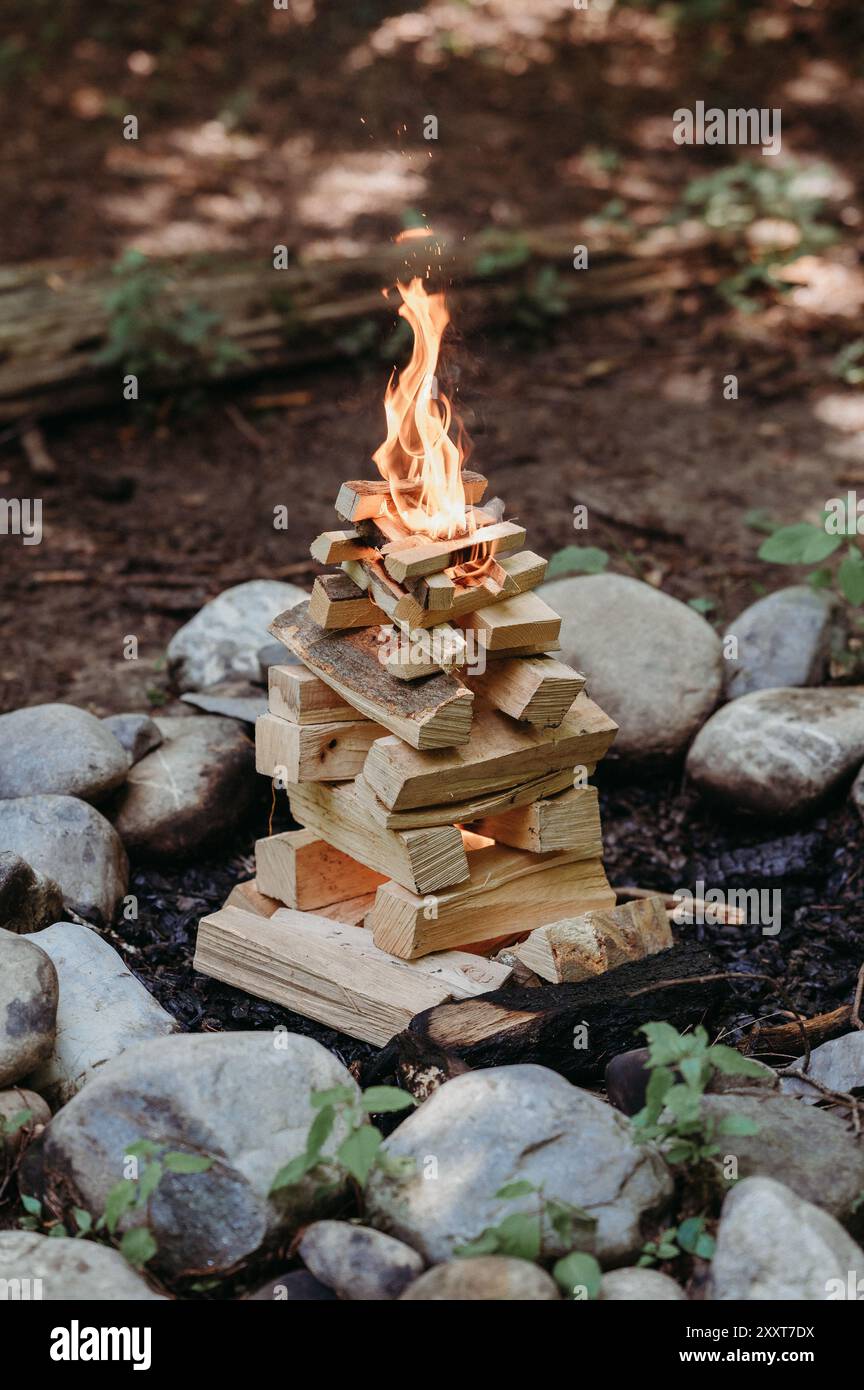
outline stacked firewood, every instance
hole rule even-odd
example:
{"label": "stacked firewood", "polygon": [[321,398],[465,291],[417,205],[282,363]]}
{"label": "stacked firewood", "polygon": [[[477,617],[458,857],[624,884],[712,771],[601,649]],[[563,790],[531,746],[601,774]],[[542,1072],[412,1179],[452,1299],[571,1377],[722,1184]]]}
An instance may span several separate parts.
{"label": "stacked firewood", "polygon": [[585,693],[583,675],[556,658],[561,619],[534,591],[543,579],[547,562],[523,548],[525,529],[481,507],[486,479],[465,472],[469,530],[453,539],[434,540],[408,532],[386,481],[344,483],[335,507],[346,528],[323,533],[311,547],[317,561],[339,567],[317,579],[310,600],[276,619],[270,631],[286,645],[286,663],[270,668],[269,711],[256,724],[256,768],[288,793],[293,818],[304,828],[258,841],[255,881],[237,886],[224,908],[200,923],[196,968],[364,1040],[383,1044],[425,1009],[503,988],[511,978],[565,982],[582,981],[671,946],[668,919],[655,899],[618,906],[604,872],[597,792],[588,779],[615,739],[616,726]]}

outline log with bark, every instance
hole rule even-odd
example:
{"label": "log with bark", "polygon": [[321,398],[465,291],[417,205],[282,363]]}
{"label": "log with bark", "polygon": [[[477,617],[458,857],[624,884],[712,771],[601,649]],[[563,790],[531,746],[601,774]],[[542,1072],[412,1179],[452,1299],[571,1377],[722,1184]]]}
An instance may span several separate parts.
{"label": "log with bark", "polygon": [[470,1000],[443,1004],[420,1013],[367,1067],[361,1084],[368,1085],[395,1075],[404,1085],[427,1068],[445,1079],[461,1070],[531,1062],[547,1066],[580,1085],[599,1081],[612,1056],[645,1043],[638,1027],[650,1021],[665,1020],[682,1029],[701,1023],[730,994],[729,981],[709,978],[721,971],[717,959],[703,947],[688,942],[579,983],[496,990]]}
{"label": "log with bark", "polygon": [[[150,262],[136,270],[69,259],[0,267],[0,421],[34,418],[121,401],[125,373],[144,375],[147,394],[199,382],[249,376],[272,370],[378,352],[393,327],[394,313],[380,289],[405,275],[405,245],[387,245],[355,257],[313,262],[297,258],[284,269],[274,269],[271,247],[254,256],[227,253]],[[661,291],[687,288],[694,276],[687,262],[701,247],[645,236],[625,250],[592,243],[590,269],[576,275],[571,266],[576,229],[567,226],[481,234],[456,243],[441,256],[442,273],[461,287],[453,296],[462,331],[524,321],[527,306],[539,318],[627,303]],[[135,274],[150,276],[146,312],[120,322],[116,296],[126,277],[133,287]],[[537,273],[545,267],[560,267],[552,304],[545,304]],[[214,317],[206,333],[191,334],[186,329],[205,313]]]}

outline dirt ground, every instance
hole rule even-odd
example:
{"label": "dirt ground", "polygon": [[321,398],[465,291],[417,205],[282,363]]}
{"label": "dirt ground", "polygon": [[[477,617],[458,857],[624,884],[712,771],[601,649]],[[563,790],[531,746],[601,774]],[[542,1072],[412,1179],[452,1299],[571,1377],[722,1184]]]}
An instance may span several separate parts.
{"label": "dirt ground", "polygon": [[[601,314],[568,317],[531,336],[479,335],[457,346],[461,407],[476,444],[473,460],[543,552],[576,542],[607,548],[614,568],[637,573],[681,598],[711,598],[718,623],[765,589],[790,581],[790,573],[755,559],[760,538],[743,520],[755,508],[789,521],[817,515],[827,497],[864,481],[864,408],[856,391],[830,376],[832,355],[860,331],[864,293],[857,269],[863,82],[855,57],[862,17],[846,4],[738,6],[729,25],[674,28],[652,5],[574,13],[565,0],[330,7],[294,0],[265,15],[247,4],[123,7],[15,5],[0,67],[0,114],[9,133],[0,162],[0,196],[15,213],[0,226],[0,258],[115,258],[131,246],[157,254],[291,244],[332,256],[391,237],[409,207],[456,236],[482,227],[578,221],[622,199],[633,234],[668,214],[691,176],[729,161],[729,151],[668,149],[668,113],[706,90],[717,103],[782,100],[789,158],[827,161],[842,245],[811,267],[789,299],[751,316],[731,312],[707,285]],[[219,387],[197,405],[166,401],[155,414],[126,409],[42,423],[57,478],[35,480],[13,429],[1,435],[0,493],[43,498],[44,540],[38,547],[2,538],[0,708],[64,697],[103,712],[165,699],[164,647],[173,630],[221,588],[255,576],[310,581],[309,538],[333,522],[332,502],[342,478],[371,475],[370,453],[383,436],[382,394],[390,365],[375,358],[354,368],[295,372],[264,382]],[[126,142],[118,132],[125,113],[137,113],[140,139]],[[283,409],[258,409],[257,398],[276,392],[293,397]],[[589,531],[573,532],[573,506],[589,506]],[[420,138],[426,112],[439,118],[439,141]],[[123,638],[138,636],[139,662],[121,661]],[[287,533],[271,525],[278,503],[291,510]],[[726,373],[739,377],[739,400],[722,398]],[[733,60],[744,35],[747,62]]]}

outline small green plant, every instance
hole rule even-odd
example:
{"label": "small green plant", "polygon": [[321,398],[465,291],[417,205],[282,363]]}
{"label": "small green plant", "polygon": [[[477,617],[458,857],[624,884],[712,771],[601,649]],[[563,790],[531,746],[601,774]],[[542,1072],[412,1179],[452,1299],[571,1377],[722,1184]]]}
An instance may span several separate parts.
{"label": "small green plant", "polygon": [[[321,1191],[334,1190],[340,1186],[341,1175],[348,1174],[359,1190],[363,1188],[372,1170],[377,1165],[401,1173],[414,1162],[388,1158],[382,1151],[383,1135],[368,1119],[371,1114],[397,1113],[417,1104],[414,1098],[399,1088],[386,1086],[369,1087],[359,1095],[353,1087],[346,1085],[312,1093],[311,1104],[317,1112],[308,1133],[304,1150],[280,1169],[273,1181],[271,1192],[297,1185],[308,1175],[317,1171],[324,1176],[333,1174],[334,1165],[337,1173],[322,1184]],[[323,1150],[337,1123],[337,1118],[347,1125],[348,1133],[331,1155],[325,1155]]]}
{"label": "small green plant", "polygon": [[702,1216],[696,1216],[685,1219],[677,1226],[669,1227],[660,1234],[656,1241],[649,1241],[643,1246],[641,1255],[637,1263],[639,1267],[652,1267],[661,1261],[675,1259],[683,1253],[687,1253],[709,1261],[713,1257],[715,1249],[715,1241],[706,1228],[706,1218]]}
{"label": "small green plant", "polygon": [[864,382],[864,339],[857,339],[844,347],[835,357],[831,366],[832,374],[849,385],[858,385]]}
{"label": "small green plant", "polygon": [[105,297],[109,317],[107,343],[95,360],[101,366],[119,365],[123,371],[138,375],[153,372],[165,376],[179,376],[192,365],[203,366],[207,376],[220,377],[231,365],[247,360],[246,352],[220,331],[221,317],[192,300],[182,303],[175,297],[170,275],[139,252],[130,249],[112,270],[118,284]]}
{"label": "small green plant", "polygon": [[596,574],[606,570],[610,558],[606,551],[597,547],[569,545],[563,548],[552,555],[547,568],[546,579],[556,578],[575,573]]}
{"label": "small green plant", "polygon": [[[857,540],[839,533],[837,528],[832,532],[827,529],[826,522],[830,513],[824,513],[822,526],[807,522],[775,527],[758,551],[759,558],[770,563],[792,565],[813,566],[807,580],[815,588],[835,587],[851,606],[856,607],[864,606],[864,554]],[[825,562],[837,554],[844,545],[844,538],[847,542],[845,553],[838,566],[826,566]]]}
{"label": "small green plant", "polygon": [[[673,221],[696,215],[712,230],[725,235],[738,270],[718,284],[719,293],[731,304],[747,313],[761,306],[753,291],[788,292],[790,285],[774,273],[804,255],[820,251],[837,239],[837,230],[821,219],[825,199],[811,191],[813,179],[827,172],[821,167],[805,169],[793,163],[779,169],[765,161],[742,161],[717,172],[689,181]],[[775,219],[791,224],[795,232],[792,246],[767,244],[762,250],[750,244],[746,229],[761,219]]]}
{"label": "small green plant", "polygon": [[68,1228],[64,1222],[47,1215],[38,1199],[23,1195],[21,1201],[26,1214],[18,1221],[21,1229],[40,1230],[54,1238],[96,1239],[115,1245],[134,1268],[143,1268],[158,1251],[158,1246],[145,1221],[130,1227],[116,1241],[120,1220],[128,1214],[146,1215],[148,1202],[166,1173],[185,1174],[201,1173],[210,1169],[215,1160],[209,1156],[180,1151],[171,1151],[153,1141],[142,1139],[127,1147],[123,1158],[138,1160],[137,1176],[120,1179],[108,1194],[103,1214],[95,1222],[90,1212],[78,1207],[72,1208],[73,1229]]}
{"label": "small green plant", "polygon": [[657,1143],[669,1163],[697,1166],[713,1160],[721,1152],[717,1140],[722,1136],[744,1135],[758,1132],[753,1122],[742,1116],[725,1116],[718,1121],[703,1112],[702,1098],[714,1074],[761,1077],[763,1069],[731,1047],[709,1044],[707,1032],[700,1026],[684,1036],[667,1022],[654,1022],[641,1027],[649,1043],[649,1054],[646,1065],[650,1072],[645,1105],[631,1120],[640,1139]]}
{"label": "small green plant", "polygon": [[[537,1197],[536,1208],[509,1213],[493,1226],[488,1227],[475,1239],[456,1249],[455,1254],[463,1259],[496,1254],[525,1260],[535,1263],[540,1261],[547,1229],[564,1245],[577,1243],[579,1226],[594,1229],[597,1221],[589,1213],[569,1203],[547,1197],[542,1189],[526,1180],[518,1180],[501,1188],[495,1193],[496,1198],[507,1202],[533,1196]],[[572,1298],[582,1296],[593,1299],[597,1295],[601,1276],[600,1268],[593,1255],[574,1249],[555,1263],[551,1272],[561,1288]]]}

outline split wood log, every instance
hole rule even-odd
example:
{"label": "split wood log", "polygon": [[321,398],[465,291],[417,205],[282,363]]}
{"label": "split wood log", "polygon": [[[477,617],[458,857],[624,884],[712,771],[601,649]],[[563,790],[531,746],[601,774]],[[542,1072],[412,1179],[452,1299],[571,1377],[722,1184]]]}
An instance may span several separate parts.
{"label": "split wood log", "polygon": [[538,855],[498,845],[470,853],[470,880],[453,889],[438,891],[429,901],[394,882],[378,888],[373,908],[365,922],[380,947],[402,958],[412,959],[433,951],[501,937],[520,935],[571,913],[614,906],[615,899],[599,859],[585,860],[570,850]]}
{"label": "split wood log", "polygon": [[357,926],[362,926],[366,917],[374,904],[374,892],[331,904],[325,905],[317,909],[318,915],[346,925]]}
{"label": "split wood log", "polygon": [[293,817],[303,826],[356,861],[415,893],[426,894],[466,881],[470,872],[461,833],[452,825],[401,831],[388,830],[372,821],[357,798],[352,786],[307,783],[288,786],[288,793]]}
{"label": "split wood log", "polygon": [[256,771],[268,777],[278,777],[287,782],[350,781],[363,769],[370,746],[387,731],[366,718],[343,723],[311,724],[295,724],[267,712],[256,720],[255,729]]}
{"label": "split wood log", "polygon": [[318,677],[304,666],[278,666],[268,667],[268,706],[273,715],[297,724],[334,724],[366,719],[366,715],[345,701]]}
{"label": "split wood log", "polygon": [[470,536],[420,544],[415,542],[406,546],[404,541],[392,541],[383,547],[384,563],[389,574],[399,582],[440,572],[469,558],[472,550],[478,545],[488,545],[492,554],[497,555],[521,549],[526,537],[526,529],[512,522],[500,522],[478,527]]}
{"label": "split wood log", "polygon": [[585,685],[585,676],[549,655],[492,662],[482,674],[467,677],[468,686],[490,704],[513,718],[542,727],[557,728]]}
{"label": "split wood log", "polygon": [[228,907],[237,907],[245,911],[252,912],[260,916],[269,917],[284,904],[280,900],[266,896],[258,888],[255,879],[238,882],[231,891],[223,906]]}
{"label": "split wood log", "polygon": [[378,553],[376,549],[367,545],[356,529],[327,531],[320,534],[313,542],[310,548],[310,552],[313,558],[323,564],[328,565],[371,558],[375,558]]}
{"label": "split wood log", "polygon": [[[456,620],[464,615],[532,589],[541,582],[545,572],[546,562],[532,552],[523,551],[494,562],[491,573],[482,583],[472,586],[456,582],[444,573],[432,575],[418,582],[413,592],[407,592],[388,574],[381,561],[346,562],[342,567],[360,587],[366,587],[360,577],[361,572],[370,588],[373,601],[395,621],[412,629],[425,629]],[[440,603],[443,597],[449,598],[449,607],[441,607]],[[431,602],[433,595],[437,595],[436,605]]]}
{"label": "split wood log", "polygon": [[460,621],[463,627],[474,631],[480,644],[489,651],[511,649],[515,647],[544,645],[559,638],[562,618],[536,593],[525,593],[507,599],[464,616]]}
{"label": "split wood log", "polygon": [[445,801],[459,802],[486,795],[566,768],[595,763],[608,751],[618,727],[582,691],[557,729],[542,729],[517,724],[493,708],[481,707],[475,716],[470,743],[459,749],[421,752],[389,737],[378,740],[371,748],[363,769],[363,778],[387,808],[398,810],[441,804],[443,794]]}
{"label": "split wood log", "polygon": [[278,617],[268,630],[294,652],[320,678],[359,711],[417,749],[444,749],[467,743],[470,735],[473,709],[473,693],[452,675],[439,674],[417,683],[399,681],[384,671],[380,659],[380,644],[376,627],[329,635],[308,619],[308,604],[304,603]]}
{"label": "split wood log", "polygon": [[270,919],[234,908],[224,908],[200,921],[194,964],[197,971],[272,1001],[349,1035],[381,1046],[407,1025],[414,1013],[453,998],[467,998],[505,985],[511,973],[507,966],[454,952],[413,964],[398,960],[377,949],[366,931],[311,914],[280,908]]}
{"label": "split wood log", "polygon": [[300,910],[314,910],[363,895],[373,895],[386,876],[358,862],[318,837],[309,829],[281,833],[258,840],[255,847],[256,885],[259,892],[281,905]]}
{"label": "split wood log", "polygon": [[[546,795],[552,795],[573,785],[574,775],[572,769],[566,768],[511,788],[460,802],[453,802],[442,805],[414,808],[403,811],[393,811],[381,802],[366,782],[361,772],[354,781],[355,791],[371,817],[379,823],[393,829],[403,829],[456,823],[465,824],[473,822],[487,815],[502,813],[516,806],[523,806]],[[593,773],[595,765],[588,765],[585,770],[586,777]]]}
{"label": "split wood log", "polygon": [[577,984],[549,984],[536,988],[511,988],[486,994],[479,999],[439,1006],[413,1019],[408,1029],[368,1066],[361,1080],[364,1087],[400,1073],[403,1064],[414,1074],[426,1065],[452,1071],[452,1064],[480,1068],[529,1062],[547,1066],[579,1085],[600,1080],[611,1057],[645,1043],[639,1026],[662,1019],[681,1030],[705,1021],[731,993],[728,981],[709,978],[722,969],[716,957],[702,947],[688,942]]}
{"label": "split wood log", "polygon": [[467,642],[461,630],[442,623],[426,630],[412,630],[396,625],[387,625],[387,654],[383,667],[390,675],[400,680],[412,681],[465,665],[469,658]]}
{"label": "split wood log", "polygon": [[598,858],[603,854],[602,833],[597,788],[589,786],[570,788],[553,797],[546,797],[504,813],[482,818],[472,824],[472,830],[501,844],[535,853],[546,853],[557,850],[579,851],[584,858]]}
{"label": "split wood log", "polygon": [[[161,281],[156,313],[166,325],[181,321],[193,306],[205,306],[218,321],[198,353],[177,341],[177,365],[147,371],[148,390],[171,389],[214,378],[213,342],[230,344],[233,351],[218,358],[219,381],[369,352],[367,328],[382,338],[393,330],[394,313],[379,288],[405,276],[405,245],[377,246],[359,257],[327,260],[300,257],[286,269],[274,270],[271,257],[232,252],[153,261],[147,271]],[[66,259],[3,266],[0,276],[0,420],[35,418],[115,401],[126,364],[104,365],[118,281],[115,265]],[[510,322],[522,314],[540,266],[570,267],[575,233],[571,225],[520,230],[502,235],[519,254],[499,256],[501,269],[488,275],[489,233],[452,244],[441,262],[445,275],[459,285],[451,310],[464,332]],[[556,289],[571,311],[630,302],[660,291],[691,285],[693,249],[680,240],[669,255],[670,232],[659,246],[641,231],[638,243],[625,249],[592,245],[591,275],[559,274]]]}
{"label": "split wood log", "polygon": [[316,577],[309,603],[309,619],[326,631],[364,627],[385,622],[387,617],[347,573],[335,573]]}
{"label": "split wood log", "polygon": [[[393,513],[391,483],[381,478],[370,480],[353,480],[342,484],[335,505],[336,514],[353,523],[387,517]],[[476,471],[463,469],[461,476],[464,490],[466,503],[473,505],[481,501],[487,486],[487,479]],[[419,498],[420,487],[418,483],[400,485],[395,479],[392,486],[398,488],[407,506]]]}
{"label": "split wood log", "polygon": [[578,982],[617,968],[626,963],[672,947],[673,939],[667,915],[660,898],[641,900],[604,911],[590,911],[537,929],[512,950],[524,965],[547,982]]}
{"label": "split wood log", "polygon": [[524,658],[545,655],[560,650],[561,646],[560,640],[556,639],[540,643],[507,647],[496,650],[483,649],[483,655],[487,661],[504,661],[510,658]]}

